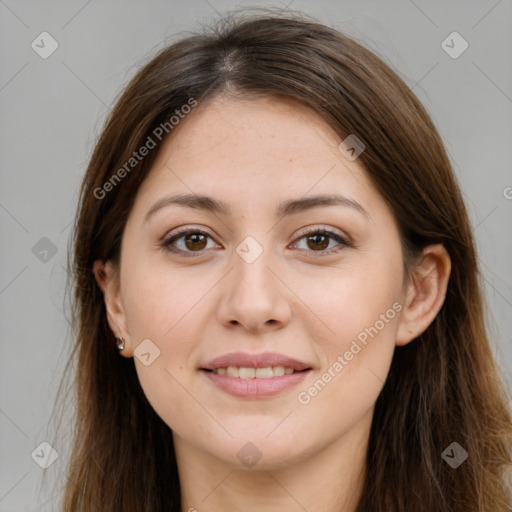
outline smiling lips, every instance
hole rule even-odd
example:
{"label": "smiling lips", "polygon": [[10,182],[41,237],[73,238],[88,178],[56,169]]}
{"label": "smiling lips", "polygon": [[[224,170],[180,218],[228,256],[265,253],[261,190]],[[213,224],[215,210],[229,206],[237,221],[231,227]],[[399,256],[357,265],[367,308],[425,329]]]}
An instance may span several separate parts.
{"label": "smiling lips", "polygon": [[222,390],[234,396],[248,398],[260,398],[273,396],[299,383],[312,368],[307,364],[292,358],[276,353],[249,354],[238,352],[218,357],[200,369],[214,384]]}

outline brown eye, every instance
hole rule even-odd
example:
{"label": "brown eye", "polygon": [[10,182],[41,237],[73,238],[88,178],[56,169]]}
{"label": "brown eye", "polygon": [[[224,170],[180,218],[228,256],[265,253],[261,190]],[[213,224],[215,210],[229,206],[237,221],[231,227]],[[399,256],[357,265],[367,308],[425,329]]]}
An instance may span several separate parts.
{"label": "brown eye", "polygon": [[[306,250],[307,253],[312,256],[327,256],[332,254],[338,252],[345,247],[350,247],[351,245],[342,237],[336,233],[323,229],[316,229],[306,233],[298,239],[299,241],[294,244],[294,247]],[[299,247],[300,243],[304,238],[306,242],[306,247]],[[334,246],[329,248],[331,241],[337,243],[338,247]]]}
{"label": "brown eye", "polygon": [[191,234],[187,234],[184,238],[186,247],[191,250],[200,250],[206,248],[206,236],[201,233],[193,233]]}
{"label": "brown eye", "polygon": [[321,234],[315,234],[307,237],[308,242],[308,246],[312,249],[318,250],[323,250],[327,248],[329,244],[329,237],[325,235]]}
{"label": "brown eye", "polygon": [[208,241],[211,238],[209,234],[196,229],[189,229],[174,234],[162,243],[162,245],[167,251],[186,256],[195,255],[192,253],[198,253],[207,252],[203,249],[207,249]]}

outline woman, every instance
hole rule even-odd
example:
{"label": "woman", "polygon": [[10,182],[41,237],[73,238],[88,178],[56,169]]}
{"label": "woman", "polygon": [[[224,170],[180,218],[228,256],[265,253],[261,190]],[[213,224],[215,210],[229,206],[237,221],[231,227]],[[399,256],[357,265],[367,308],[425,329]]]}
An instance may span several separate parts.
{"label": "woman", "polygon": [[188,37],[164,49],[133,77],[108,118],[85,175],[75,225],[73,262],[77,392],[76,429],[62,511],[144,511],[291,510],[360,512],[505,511],[510,510],[511,419],[485,330],[474,243],[462,198],[441,139],[422,105],[398,76],[375,55],[346,36],[300,15],[227,18],[213,30]]}

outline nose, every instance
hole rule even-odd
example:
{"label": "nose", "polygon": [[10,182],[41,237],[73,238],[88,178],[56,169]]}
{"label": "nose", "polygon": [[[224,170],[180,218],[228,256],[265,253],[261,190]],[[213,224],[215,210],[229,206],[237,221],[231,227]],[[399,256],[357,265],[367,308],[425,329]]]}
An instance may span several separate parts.
{"label": "nose", "polygon": [[234,251],[232,260],[233,267],[224,281],[221,298],[218,307],[218,318],[223,325],[230,328],[238,325],[252,332],[261,332],[274,331],[280,329],[290,322],[291,314],[291,300],[293,295],[289,289],[283,282],[278,265],[272,261],[270,251],[265,250],[253,261],[247,260]]}

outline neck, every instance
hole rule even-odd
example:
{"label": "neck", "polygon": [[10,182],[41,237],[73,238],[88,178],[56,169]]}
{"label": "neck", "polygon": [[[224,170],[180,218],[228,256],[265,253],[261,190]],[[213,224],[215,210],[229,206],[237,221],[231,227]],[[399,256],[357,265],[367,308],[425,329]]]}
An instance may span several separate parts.
{"label": "neck", "polygon": [[373,411],[372,409],[352,430],[312,454],[300,456],[294,464],[283,467],[240,469],[205,452],[192,445],[174,432],[173,436],[181,490],[182,512],[237,510],[252,512],[302,511],[315,512],[326,511],[355,512],[362,490],[369,433]]}

